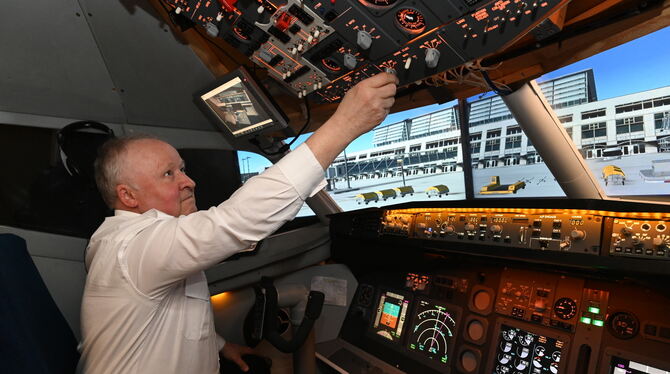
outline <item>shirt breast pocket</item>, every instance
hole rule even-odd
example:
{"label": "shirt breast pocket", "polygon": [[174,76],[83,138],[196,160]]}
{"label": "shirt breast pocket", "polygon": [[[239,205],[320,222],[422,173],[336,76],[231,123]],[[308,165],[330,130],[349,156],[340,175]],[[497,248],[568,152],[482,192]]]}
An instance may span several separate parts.
{"label": "shirt breast pocket", "polygon": [[187,278],[185,288],[185,338],[189,340],[200,340],[208,338],[212,335],[213,327],[213,319],[210,302],[210,298],[206,279],[202,272]]}

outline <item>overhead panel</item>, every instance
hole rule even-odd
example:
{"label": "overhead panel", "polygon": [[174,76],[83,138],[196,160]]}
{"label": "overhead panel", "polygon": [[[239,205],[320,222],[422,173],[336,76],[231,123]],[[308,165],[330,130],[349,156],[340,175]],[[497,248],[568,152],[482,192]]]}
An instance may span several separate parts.
{"label": "overhead panel", "polygon": [[195,0],[165,0],[171,5],[174,17],[185,17],[202,26],[248,55],[253,62],[268,70],[269,74],[300,98],[309,95],[317,102],[338,102],[349,88],[361,80],[382,72],[395,73],[402,87],[446,72],[461,65],[478,68],[479,59],[500,51],[529,32],[542,21],[566,4],[569,0],[464,0],[280,0],[276,1],[228,0],[205,1]]}

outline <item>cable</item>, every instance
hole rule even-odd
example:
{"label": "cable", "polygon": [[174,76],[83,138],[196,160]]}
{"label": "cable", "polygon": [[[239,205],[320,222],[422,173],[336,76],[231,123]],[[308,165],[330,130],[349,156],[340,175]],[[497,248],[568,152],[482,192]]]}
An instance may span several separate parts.
{"label": "cable", "polygon": [[488,74],[485,70],[480,70],[480,72],[488,85],[495,93],[501,96],[505,96],[510,94],[513,92],[510,90],[502,89],[496,86],[495,84],[490,78]]}
{"label": "cable", "polygon": [[306,129],[310,123],[311,119],[311,112],[308,99],[305,96],[304,101],[306,110],[306,114],[307,118],[304,124],[297,134],[288,144],[284,144],[278,151],[269,153],[267,152],[267,148],[265,149],[261,148],[260,145],[256,144],[259,148],[263,154],[270,156],[281,154],[287,151],[303,133]]}

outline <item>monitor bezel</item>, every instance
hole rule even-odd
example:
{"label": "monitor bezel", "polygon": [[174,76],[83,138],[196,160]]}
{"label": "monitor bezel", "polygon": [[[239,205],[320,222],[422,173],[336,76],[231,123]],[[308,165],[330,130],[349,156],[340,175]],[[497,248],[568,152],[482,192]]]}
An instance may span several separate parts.
{"label": "monitor bezel", "polygon": [[[456,343],[460,338],[463,333],[463,328],[461,325],[463,318],[463,310],[460,306],[422,295],[414,298],[410,317],[410,322],[403,346],[406,352],[409,352],[412,359],[443,373],[448,374],[451,372],[451,368],[455,367],[457,361],[455,356],[456,348]],[[438,304],[445,307],[451,313],[456,313],[454,332],[451,343],[447,349],[448,361],[445,365],[437,361],[418,351],[409,348],[411,334],[411,330],[418,319],[417,313],[420,301],[425,301],[431,304]]]}
{"label": "monitor bezel", "polygon": [[[381,343],[387,346],[392,347],[399,351],[402,351],[404,347],[407,334],[408,325],[411,323],[411,315],[414,305],[413,304],[414,299],[413,294],[402,290],[391,288],[384,288],[382,287],[376,292],[372,310],[372,315],[368,326],[365,335],[376,342]],[[382,337],[376,333],[374,326],[377,310],[381,296],[388,292],[389,292],[401,295],[408,301],[407,315],[405,317],[401,331],[401,335],[395,342]]]}
{"label": "monitor bezel", "polygon": [[[207,117],[222,134],[233,144],[271,132],[282,132],[285,137],[289,137],[295,134],[290,126],[288,118],[275,101],[263,85],[250,73],[242,65],[239,68],[219,78],[202,90],[195,93],[194,99],[198,107],[205,113]],[[212,97],[219,92],[212,93],[228,83],[237,78],[245,89],[245,93],[261,107],[259,108],[267,113],[270,120],[270,124],[257,126],[253,125],[237,134],[227,127],[223,120],[214,112],[207,102],[204,96],[212,94]]]}
{"label": "monitor bezel", "polygon": [[502,325],[505,325],[516,328],[538,335],[543,335],[553,339],[564,341],[564,347],[561,352],[561,360],[559,364],[559,374],[567,374],[567,369],[568,357],[570,353],[571,343],[571,339],[569,335],[561,333],[557,331],[542,325],[536,325],[518,320],[503,318],[497,318],[495,328],[491,337],[491,342],[495,345],[491,346],[487,363],[487,373],[495,372],[496,356]]}
{"label": "monitor bezel", "polygon": [[608,374],[610,373],[612,358],[615,357],[631,361],[635,361],[641,363],[649,365],[662,370],[670,371],[670,364],[661,360],[631,352],[615,348],[616,347],[607,347],[605,350],[599,365],[599,374]]}

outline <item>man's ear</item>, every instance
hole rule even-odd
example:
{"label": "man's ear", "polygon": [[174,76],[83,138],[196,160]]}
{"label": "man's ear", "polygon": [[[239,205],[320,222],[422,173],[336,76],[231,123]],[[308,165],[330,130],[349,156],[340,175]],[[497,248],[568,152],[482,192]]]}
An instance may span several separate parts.
{"label": "man's ear", "polygon": [[121,203],[122,207],[133,209],[138,207],[139,203],[137,200],[137,197],[134,190],[129,186],[125,184],[120,184],[116,186],[116,192],[118,201]]}

